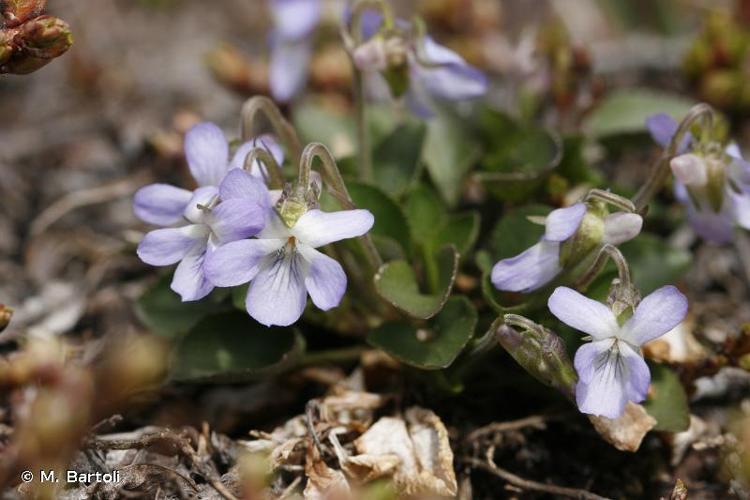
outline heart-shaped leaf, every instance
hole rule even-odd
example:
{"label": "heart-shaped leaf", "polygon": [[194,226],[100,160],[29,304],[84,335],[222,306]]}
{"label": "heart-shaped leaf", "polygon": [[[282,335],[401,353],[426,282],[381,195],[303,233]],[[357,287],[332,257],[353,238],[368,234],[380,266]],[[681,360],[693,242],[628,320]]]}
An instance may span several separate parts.
{"label": "heart-shaped leaf", "polygon": [[140,320],[155,334],[167,337],[174,337],[184,334],[203,318],[226,308],[221,302],[226,295],[224,290],[217,289],[208,297],[200,301],[190,302],[182,302],[181,298],[170,287],[172,276],[166,275],[144,293],[136,302],[135,311]]}
{"label": "heart-shaped leaf", "polygon": [[375,276],[375,286],[379,295],[394,306],[413,317],[420,319],[427,319],[436,315],[444,306],[451,292],[458,268],[459,255],[454,246],[447,246],[438,252],[435,262],[436,270],[435,288],[433,293],[423,293],[420,289],[414,270],[409,263],[403,260],[392,261],[383,265]]}
{"label": "heart-shaped leaf", "polygon": [[213,315],[206,318],[193,327],[176,348],[171,369],[171,378],[178,381],[230,382],[251,380],[281,371],[296,361],[303,352],[305,347],[304,339],[296,330],[285,328],[269,328],[262,326],[245,313],[236,311],[228,313]]}
{"label": "heart-shaped leaf", "polygon": [[394,322],[385,323],[370,333],[367,341],[372,345],[381,349],[404,363],[423,369],[434,370],[448,367],[457,357],[473,336],[477,321],[477,312],[469,300],[463,296],[450,297],[444,308],[425,328],[417,328],[411,325]]}
{"label": "heart-shaped leaf", "polygon": [[481,153],[481,146],[466,129],[463,121],[455,118],[439,114],[429,121],[422,157],[434,183],[449,206],[455,206],[459,199],[464,185],[464,179],[471,167],[478,159]]}
{"label": "heart-shaped leaf", "polygon": [[650,365],[652,377],[649,397],[643,404],[647,412],[657,420],[655,430],[671,432],[680,432],[688,429],[690,419],[688,402],[686,393],[676,373],[666,365]]}
{"label": "heart-shaped leaf", "polygon": [[399,126],[379,144],[375,148],[373,152],[373,158],[375,181],[381,189],[393,196],[400,196],[407,189],[417,176],[419,169],[420,157],[426,133],[426,127],[422,121],[410,121]]}
{"label": "heart-shaped leaf", "polygon": [[432,239],[443,223],[446,215],[446,211],[442,201],[434,191],[425,185],[420,185],[409,194],[405,209],[414,240],[419,243],[424,243]]}
{"label": "heart-shaped leaf", "polygon": [[437,233],[430,243],[432,248],[437,249],[444,247],[446,245],[453,245],[462,256],[467,255],[474,245],[479,234],[480,224],[480,218],[477,212],[472,211],[457,214],[453,214],[447,217],[444,223],[439,229]]}

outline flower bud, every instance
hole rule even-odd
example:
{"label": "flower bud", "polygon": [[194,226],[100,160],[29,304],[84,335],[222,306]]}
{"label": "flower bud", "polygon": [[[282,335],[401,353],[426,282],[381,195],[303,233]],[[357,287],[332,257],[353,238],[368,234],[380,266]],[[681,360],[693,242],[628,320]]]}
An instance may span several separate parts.
{"label": "flower bud", "polygon": [[0,14],[2,18],[0,21],[0,27],[4,27],[11,28],[19,25],[30,19],[41,15],[46,5],[46,0],[5,0],[0,3]]}
{"label": "flower bud", "polygon": [[13,311],[10,307],[3,305],[5,304],[0,304],[0,333],[7,327],[10,322],[13,312]]}
{"label": "flower bud", "polygon": [[690,153],[677,156],[670,161],[670,167],[673,173],[678,180],[687,186],[694,186],[698,187],[703,186],[707,183],[707,176],[706,165],[703,159],[695,154]]}
{"label": "flower bud", "polygon": [[362,71],[384,71],[387,67],[387,59],[385,41],[382,37],[376,36],[356,48],[353,53],[353,60],[358,69]]}
{"label": "flower bud", "polygon": [[560,250],[560,263],[564,268],[582,261],[593,250],[601,244],[605,233],[605,227],[603,214],[597,213],[600,211],[593,209],[589,209],[584,216],[579,227],[574,236],[563,243]]}
{"label": "flower bud", "polygon": [[[63,54],[69,49],[73,42],[69,26],[66,22],[51,16],[41,16],[23,24],[19,29],[13,40],[15,51],[0,68],[0,73],[23,74],[28,74],[46,65],[53,59]],[[0,49],[0,55],[4,50]]]}

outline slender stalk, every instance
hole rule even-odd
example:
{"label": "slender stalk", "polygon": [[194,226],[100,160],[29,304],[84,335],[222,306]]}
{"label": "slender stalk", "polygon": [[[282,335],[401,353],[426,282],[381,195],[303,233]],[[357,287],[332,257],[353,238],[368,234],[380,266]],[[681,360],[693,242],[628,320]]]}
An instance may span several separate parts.
{"label": "slender stalk", "polygon": [[574,286],[579,290],[585,290],[598,275],[607,263],[607,260],[611,258],[617,267],[620,284],[624,287],[630,287],[632,283],[628,264],[621,251],[611,244],[605,244],[599,251],[595,260],[589,268],[576,282]]}
{"label": "slender stalk", "polygon": [[253,164],[257,161],[264,164],[266,170],[264,174],[268,177],[268,184],[271,189],[282,189],[284,184],[284,180],[280,170],[280,167],[269,151],[263,148],[256,147],[249,152],[246,157],[243,166],[244,170],[250,172]]}
{"label": "slender stalk", "polygon": [[681,144],[682,144],[686,135],[694,124],[700,120],[704,122],[704,126],[711,129],[715,123],[715,112],[712,107],[705,103],[701,103],[692,107],[684,118],[680,123],[668,146],[663,153],[652,170],[651,175],[639,190],[633,198],[633,203],[638,211],[642,211],[652,198],[661,188],[669,176],[670,172],[670,162],[673,157],[677,155]]}
{"label": "slender stalk", "polygon": [[624,197],[611,192],[599,189],[591,189],[583,201],[595,200],[599,200],[623,211],[632,213],[637,211],[632,201]]}
{"label": "slender stalk", "polygon": [[292,157],[292,161],[295,162],[300,158],[302,150],[302,145],[293,126],[289,123],[272,100],[264,96],[256,96],[247,100],[243,105],[241,112],[241,135],[244,142],[257,136],[256,123],[259,116],[264,116],[273,129],[274,133],[287,148]]}
{"label": "slender stalk", "polygon": [[536,323],[529,319],[523,316],[515,314],[505,314],[503,320],[506,325],[520,328],[524,330],[534,331],[538,331],[541,327]]}
{"label": "slender stalk", "polygon": [[[302,153],[300,162],[298,184],[300,186],[309,186],[310,173],[315,159],[320,160],[323,168],[323,176],[329,191],[345,209],[349,210],[357,208],[348,191],[334,158],[328,149],[322,143],[311,143],[306,146]],[[368,233],[360,237],[368,260],[376,272],[382,266],[383,262],[381,257]]]}

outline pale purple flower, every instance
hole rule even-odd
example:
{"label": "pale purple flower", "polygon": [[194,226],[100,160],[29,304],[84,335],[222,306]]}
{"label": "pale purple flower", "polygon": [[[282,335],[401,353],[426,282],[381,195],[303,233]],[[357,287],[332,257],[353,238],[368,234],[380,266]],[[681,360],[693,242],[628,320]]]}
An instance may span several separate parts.
{"label": "pale purple flower", "polygon": [[581,346],[576,353],[574,363],[579,379],[576,388],[576,401],[581,412],[615,419],[622,414],[628,402],[640,403],[646,398],[651,376],[640,349],[642,345],[667,333],[683,321],[687,313],[688,305],[686,297],[674,286],[665,286],[651,293],[638,304],[631,317],[624,322],[618,319],[610,308],[604,304],[588,298],[570,288],[558,287],[549,298],[548,306],[553,315],[571,327],[590,335],[592,341]]}
{"label": "pale purple flower", "polygon": [[268,326],[276,325],[287,326],[297,321],[304,311],[308,293],[318,309],[329,310],[339,304],[346,289],[347,279],[343,269],[337,261],[315,249],[340,240],[360,236],[369,231],[374,222],[373,214],[366,210],[348,210],[328,213],[317,209],[311,209],[304,213],[291,227],[287,226],[275,210],[270,210],[266,227],[258,234],[257,238],[231,242],[217,249],[208,259],[206,269],[209,279],[218,286],[231,287],[250,282],[246,300],[247,312],[259,322]]}
{"label": "pale purple flower", "polygon": [[[457,53],[437,43],[430,36],[412,37],[408,23],[397,19],[396,24],[404,34],[387,37],[375,33],[361,45],[354,49],[353,58],[357,67],[365,73],[371,93],[377,94],[388,88],[395,97],[404,97],[405,101],[414,114],[423,118],[429,118],[435,115],[435,100],[462,101],[476,98],[486,94],[488,85],[486,76],[478,69],[470,65]],[[402,84],[387,85],[385,75],[398,75],[390,81],[408,79],[407,88],[398,88]],[[372,32],[372,19],[362,25]]]}
{"label": "pale purple flower", "polygon": [[309,66],[312,50],[312,39],[314,31],[320,20],[321,12],[321,0],[269,0],[269,5],[274,26],[270,42],[271,48],[269,76],[272,96],[279,102],[288,102],[298,94],[304,87],[308,78]]}
{"label": "pale purple flower", "polygon": [[157,266],[178,264],[171,286],[185,301],[197,300],[206,296],[214,287],[206,278],[203,268],[206,255],[221,244],[254,235],[263,228],[270,201],[267,189],[261,177],[260,167],[252,174],[241,169],[246,155],[254,145],[251,141],[239,147],[233,158],[229,162],[229,146],[220,129],[211,123],[202,123],[193,127],[187,134],[185,140],[186,157],[192,174],[199,186],[194,192],[164,184],[153,184],[140,189],[134,197],[134,213],[144,221],[159,226],[176,226],[149,232],[138,247],[138,256],[146,263]]}
{"label": "pale purple flower", "polygon": [[[735,225],[750,230],[750,164],[743,159],[738,146],[733,142],[724,149],[725,158],[706,157],[691,149],[692,137],[687,133],[677,151],[679,155],[671,160],[670,166],[675,177],[674,188],[675,196],[686,208],[688,222],[695,232],[704,239],[719,244],[726,243],[732,240]],[[667,147],[678,127],[677,122],[664,113],[648,117],[647,126],[654,140],[662,146]]]}
{"label": "pale purple flower", "polygon": [[[551,211],[545,221],[545,234],[538,243],[516,256],[502,260],[496,263],[492,270],[491,281],[498,290],[527,293],[540,288],[552,281],[565,268],[560,258],[562,246],[574,237],[580,228],[588,209],[586,203],[578,203],[568,207]],[[617,212],[603,218],[600,245],[607,244],[617,245],[633,238],[639,234],[642,227],[642,219],[640,215],[631,213]]]}

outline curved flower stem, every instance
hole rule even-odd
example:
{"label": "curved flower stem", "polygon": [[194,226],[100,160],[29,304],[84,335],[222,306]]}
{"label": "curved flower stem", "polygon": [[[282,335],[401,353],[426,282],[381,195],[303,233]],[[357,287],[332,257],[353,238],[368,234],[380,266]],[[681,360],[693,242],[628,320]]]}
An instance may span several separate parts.
{"label": "curved flower stem", "polygon": [[284,184],[284,180],[280,170],[280,167],[269,151],[263,148],[257,147],[251,150],[247,155],[243,164],[243,169],[250,172],[253,164],[257,161],[264,164],[266,172],[268,184],[271,189],[282,189]]}
{"label": "curved flower stem", "polygon": [[628,263],[618,248],[610,244],[605,244],[599,251],[596,259],[586,272],[577,280],[574,286],[579,290],[585,290],[594,280],[605,266],[608,259],[612,259],[616,266],[618,271],[618,275],[621,285],[629,288],[632,283]]}
{"label": "curved flower stem", "polygon": [[601,201],[626,212],[636,212],[636,208],[632,201],[627,198],[605,190],[597,189],[591,189],[583,201],[596,200]]}
{"label": "curved flower stem", "polygon": [[[299,168],[298,186],[303,186],[306,190],[309,185],[311,168],[316,159],[320,160],[323,167],[323,177],[332,195],[337,199],[344,209],[350,210],[356,207],[349,193],[336,163],[330,151],[321,143],[311,143],[306,146],[302,153]],[[382,259],[368,233],[360,237],[368,260],[376,272],[383,263]]]}
{"label": "curved flower stem", "polygon": [[700,120],[704,122],[704,126],[712,129],[715,123],[715,112],[713,108],[707,104],[703,103],[699,103],[691,108],[679,125],[668,146],[662,154],[652,171],[651,175],[633,198],[633,202],[638,212],[642,211],[652,198],[661,188],[669,176],[670,170],[670,162],[673,157],[677,155],[680,146],[693,125]]}
{"label": "curved flower stem", "polygon": [[273,101],[267,97],[263,96],[256,96],[249,99],[243,104],[241,112],[241,134],[243,141],[251,140],[257,133],[255,128],[258,116],[261,115],[269,122],[274,132],[281,142],[287,146],[289,152],[292,156],[292,161],[295,162],[300,158],[302,150],[302,146],[300,141],[294,128],[286,119]]}

